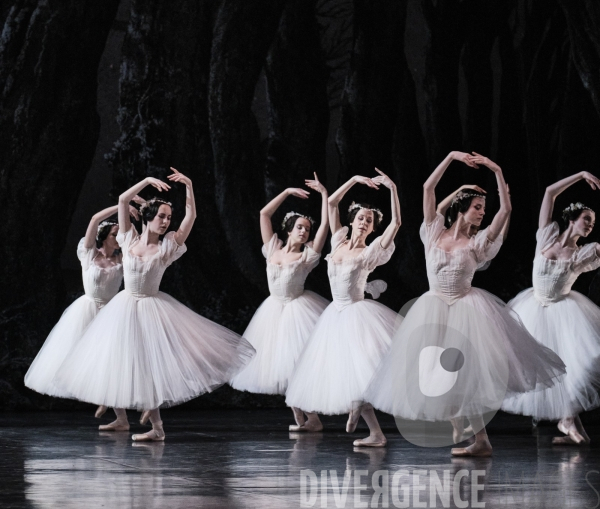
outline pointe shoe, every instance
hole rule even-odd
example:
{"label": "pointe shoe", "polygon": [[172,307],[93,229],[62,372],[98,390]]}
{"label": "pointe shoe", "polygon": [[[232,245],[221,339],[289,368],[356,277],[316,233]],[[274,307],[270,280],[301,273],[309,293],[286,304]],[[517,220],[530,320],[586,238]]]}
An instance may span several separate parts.
{"label": "pointe shoe", "polygon": [[304,414],[304,412],[298,408],[292,407],[293,414],[297,425],[300,426],[304,425],[306,421]]}
{"label": "pointe shoe", "polygon": [[304,425],[300,426],[296,425],[289,425],[289,431],[296,432],[317,432],[322,431],[323,427],[322,423],[319,421],[316,425],[308,420]]}
{"label": "pointe shoe", "polygon": [[452,456],[461,457],[488,457],[492,456],[492,448],[490,443],[486,440],[484,443],[480,443],[476,442],[473,444],[465,448],[455,448],[451,449]]}
{"label": "pointe shoe", "polygon": [[387,443],[387,440],[384,436],[380,439],[373,439],[370,437],[363,439],[358,439],[353,442],[353,447],[385,447]]}
{"label": "pointe shoe", "polygon": [[[570,427],[567,428],[561,419],[557,425],[558,429],[563,433],[569,437],[574,443],[578,445],[580,444],[589,443],[589,436],[587,442],[583,435],[577,430],[575,423],[572,423]],[[561,438],[560,436],[556,438]]]}
{"label": "pointe shoe", "polygon": [[141,425],[143,425],[147,423],[149,419],[150,415],[150,411],[148,409],[141,414],[140,419],[139,421]]}
{"label": "pointe shoe", "polygon": [[108,407],[104,405],[99,405],[95,413],[95,418],[101,418],[108,409]]}
{"label": "pointe shoe", "polygon": [[361,413],[361,411],[360,406],[359,408],[351,410],[346,426],[346,432],[349,433],[353,433],[355,430],[359,421]]}
{"label": "pointe shoe", "polygon": [[125,424],[118,421],[113,421],[112,423],[105,425],[100,425],[99,428],[100,431],[128,431],[130,428],[129,423],[125,423]]}
{"label": "pointe shoe", "polygon": [[136,434],[132,435],[132,440],[139,442],[150,441],[164,441],[165,437],[164,431],[162,427],[162,421],[153,424],[153,429],[143,434]]}
{"label": "pointe shoe", "polygon": [[569,436],[562,436],[560,437],[553,437],[552,442],[553,445],[579,445],[573,441]]}

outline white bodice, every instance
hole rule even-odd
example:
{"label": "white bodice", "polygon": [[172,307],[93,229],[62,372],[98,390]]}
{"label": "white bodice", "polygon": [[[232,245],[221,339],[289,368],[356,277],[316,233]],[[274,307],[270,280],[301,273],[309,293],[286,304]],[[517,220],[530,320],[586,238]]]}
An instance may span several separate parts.
{"label": "white bodice", "polygon": [[309,273],[319,264],[320,254],[313,250],[312,243],[307,243],[299,259],[291,263],[284,265],[275,264],[270,262],[271,257],[276,250],[281,249],[282,242],[275,233],[269,243],[264,245],[262,251],[267,261],[267,273],[270,295],[275,298],[285,303],[289,302],[298,297],[304,292],[304,287],[305,281]]}
{"label": "white bodice", "polygon": [[502,243],[501,235],[493,242],[489,241],[487,237],[488,229],[483,229],[473,236],[466,247],[447,252],[437,246],[440,237],[445,230],[443,215],[437,214],[435,219],[428,225],[422,223],[420,231],[420,235],[425,248],[427,275],[431,291],[444,300],[450,306],[470,291],[474,273],[479,269],[485,268],[486,264],[497,255]]}
{"label": "white bodice", "polygon": [[545,227],[538,230],[536,234],[536,252],[534,260],[532,278],[535,297],[544,307],[563,298],[570,293],[572,286],[580,274],[600,267],[600,259],[596,253],[598,243],[586,244],[574,252],[570,259],[562,260],[549,260],[543,253],[555,243],[560,233],[558,224],[553,222]]}
{"label": "white bodice", "polygon": [[94,260],[99,253],[95,246],[90,249],[85,248],[84,243],[85,239],[81,239],[77,248],[77,254],[82,266],[82,277],[85,295],[96,303],[96,307],[101,308],[106,304],[118,293],[123,277],[123,266],[120,260],[118,264],[108,268],[102,268],[95,264]]}
{"label": "white bodice", "polygon": [[328,273],[334,305],[340,310],[356,302],[364,300],[364,294],[368,276],[375,268],[388,262],[395,249],[394,241],[385,249],[381,247],[381,236],[377,238],[363,250],[359,256],[339,262],[334,261],[332,257],[336,250],[343,245],[347,239],[348,227],[343,227],[334,234],[331,240],[332,248],[331,253],[326,256],[328,264]]}
{"label": "white bodice", "polygon": [[133,225],[127,233],[118,232],[117,240],[123,251],[123,259],[125,286],[125,290],[138,299],[156,295],[159,291],[160,282],[167,267],[185,253],[187,249],[185,245],[179,246],[174,238],[175,232],[168,232],[160,242],[158,252],[146,260],[131,253],[131,249],[139,240],[140,236]]}

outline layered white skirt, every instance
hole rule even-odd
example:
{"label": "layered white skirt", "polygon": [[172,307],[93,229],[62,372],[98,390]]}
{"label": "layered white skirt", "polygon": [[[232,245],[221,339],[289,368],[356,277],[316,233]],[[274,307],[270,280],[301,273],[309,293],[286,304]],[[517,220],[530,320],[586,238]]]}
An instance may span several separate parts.
{"label": "layered white skirt", "polygon": [[376,369],[389,349],[395,324],[399,319],[398,313],[373,300],[363,300],[351,304],[340,310],[332,303],[328,306],[319,319],[297,364],[288,386],[286,404],[306,411],[332,415],[345,413],[351,410],[353,406],[362,401],[365,390]]}
{"label": "layered white skirt", "polygon": [[272,296],[268,297],[257,310],[243,335],[250,342],[257,352],[250,362],[229,383],[233,388],[256,393],[277,394],[285,394],[290,377],[301,353],[320,316],[330,302],[312,291],[305,291],[302,295],[286,303]]}
{"label": "layered white skirt", "polygon": [[87,402],[119,408],[132,408],[143,410],[179,404],[228,382],[253,356],[254,350],[248,342],[236,333],[197,314],[167,294],[159,291],[157,295],[138,299],[123,290],[103,308],[61,366],[54,380],[55,385],[71,397]]}
{"label": "layered white skirt", "polygon": [[440,421],[461,416],[474,416],[499,410],[505,395],[543,389],[554,384],[554,378],[564,373],[564,364],[554,352],[535,341],[518,318],[500,299],[482,289],[472,288],[464,297],[450,305],[431,291],[426,293],[416,301],[395,333],[392,346],[370,384],[365,397],[374,407],[398,417],[415,420]]}
{"label": "layered white skirt", "polygon": [[529,331],[540,343],[556,352],[566,364],[567,374],[551,388],[538,392],[523,394],[506,400],[501,409],[508,412],[534,416],[539,419],[555,420],[575,415],[583,411],[599,407],[600,403],[597,388],[600,383],[600,308],[580,293],[573,291],[561,300],[544,306],[536,299],[532,287],[517,295],[508,305],[518,314]]}
{"label": "layered white skirt", "polygon": [[74,346],[81,338],[86,328],[97,315],[99,310],[93,299],[85,295],[73,302],[63,313],[60,319],[52,330],[26,373],[24,382],[26,386],[40,393],[58,397],[69,397],[66,393],[58,388],[53,382],[54,377],[65,359]]}

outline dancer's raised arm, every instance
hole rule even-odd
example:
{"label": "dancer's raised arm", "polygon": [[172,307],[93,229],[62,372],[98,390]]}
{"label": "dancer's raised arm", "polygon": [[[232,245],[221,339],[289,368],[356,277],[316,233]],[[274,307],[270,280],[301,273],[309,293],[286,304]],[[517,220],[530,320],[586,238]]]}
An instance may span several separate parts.
{"label": "dancer's raised arm", "polygon": [[128,232],[131,227],[131,223],[129,217],[129,204],[136,196],[139,192],[147,186],[151,185],[160,191],[168,191],[170,186],[158,179],[151,177],[146,177],[146,178],[123,193],[119,196],[118,213],[119,230],[122,234]]}
{"label": "dancer's raised arm", "polygon": [[486,191],[482,188],[476,185],[463,185],[445,198],[438,204],[436,212],[444,216],[446,212],[457,193],[465,189],[471,189],[476,191],[482,194],[486,194]]}
{"label": "dancer's raised arm", "polygon": [[499,235],[510,215],[512,209],[510,197],[506,183],[503,176],[501,168],[495,163],[488,158],[474,152],[471,161],[477,165],[484,165],[495,173],[497,182],[500,201],[500,208],[494,217],[487,233],[488,240],[493,242]]}
{"label": "dancer's raised arm", "polygon": [[539,228],[543,228],[551,223],[553,210],[556,197],[569,187],[580,180],[584,180],[589,184],[592,189],[600,189],[600,182],[598,178],[586,171],[583,171],[563,179],[547,187],[545,193],[540,211],[539,220]]}
{"label": "dancer's raised arm", "polygon": [[[118,205],[109,207],[98,212],[91,218],[86,231],[84,243],[84,248],[90,249],[96,246],[96,237],[98,233],[98,227],[102,221],[117,213],[118,209]],[[136,208],[128,204],[129,215],[136,220],[139,220],[139,214]],[[136,198],[142,199],[138,197],[134,197],[134,202]]]}
{"label": "dancer's raised arm", "polygon": [[401,213],[399,200],[395,183],[386,175],[378,169],[374,168],[380,175],[372,179],[373,182],[378,185],[383,185],[391,190],[391,222],[383,233],[381,240],[381,247],[385,249],[392,243],[401,225]]}
{"label": "dancer's raised arm", "polygon": [[328,205],[329,223],[332,235],[342,228],[339,215],[339,204],[345,195],[354,184],[359,183],[366,185],[375,189],[379,189],[377,185],[373,181],[373,180],[367,177],[356,175],[352,177],[335,192],[328,200]]}
{"label": "dancer's raised arm", "polygon": [[473,156],[467,153],[452,151],[446,157],[433,172],[424,184],[424,192],[423,205],[424,219],[427,224],[431,223],[436,218],[436,206],[435,189],[441,178],[450,164],[454,160],[461,161],[473,168],[479,168],[473,161]]}
{"label": "dancer's raised arm", "polygon": [[180,246],[184,244],[190,233],[196,218],[196,209],[192,183],[190,179],[171,166],[170,169],[175,173],[166,177],[172,182],[183,183],[186,187],[186,195],[185,216],[174,236],[177,243]]}
{"label": "dancer's raised arm", "polygon": [[304,189],[298,188],[287,188],[268,203],[260,212],[260,227],[263,244],[268,244],[274,234],[272,224],[272,216],[278,209],[288,196],[295,196],[302,199],[307,199],[310,193]]}
{"label": "dancer's raised arm", "polygon": [[309,179],[305,180],[305,184],[312,189],[319,192],[322,197],[321,218],[321,222],[314,238],[313,244],[313,248],[317,253],[321,253],[326,241],[329,226],[328,203],[328,193],[326,189],[319,181],[316,173],[314,173],[315,180]]}

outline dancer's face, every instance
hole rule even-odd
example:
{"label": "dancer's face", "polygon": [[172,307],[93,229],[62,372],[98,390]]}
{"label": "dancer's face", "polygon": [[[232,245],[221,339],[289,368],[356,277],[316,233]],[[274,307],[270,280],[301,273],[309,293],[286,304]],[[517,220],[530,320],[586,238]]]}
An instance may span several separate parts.
{"label": "dancer's face", "polygon": [[584,210],[576,220],[570,222],[573,226],[573,233],[582,237],[586,237],[590,234],[594,227],[595,223],[595,212],[588,210]]}
{"label": "dancer's face", "polygon": [[470,208],[464,213],[464,217],[465,221],[472,225],[479,227],[482,221],[485,214],[485,199],[476,197],[471,200]]}
{"label": "dancer's face", "polygon": [[295,244],[298,243],[303,244],[308,241],[311,229],[311,223],[307,218],[298,217],[296,221],[292,230],[288,234],[290,242]]}
{"label": "dancer's face", "polygon": [[374,212],[371,210],[366,210],[361,208],[357,213],[351,225],[354,236],[365,238],[373,231],[374,225]]}
{"label": "dancer's face", "polygon": [[171,221],[172,210],[170,206],[166,204],[161,204],[156,215],[153,220],[148,222],[147,225],[149,232],[158,234],[163,235],[166,233]]}
{"label": "dancer's face", "polygon": [[109,234],[103,242],[102,246],[107,256],[111,256],[115,250],[119,249],[119,245],[116,238],[118,231],[118,225],[113,225],[110,230]]}

